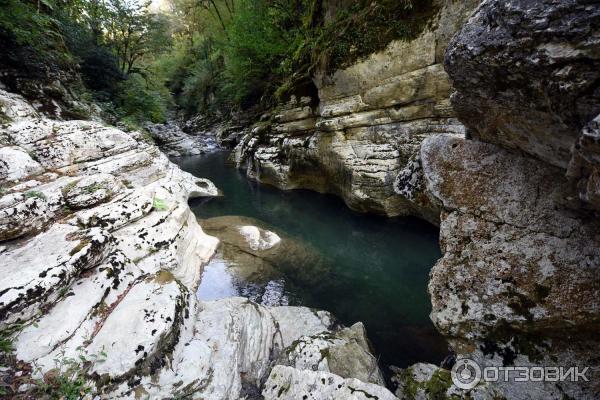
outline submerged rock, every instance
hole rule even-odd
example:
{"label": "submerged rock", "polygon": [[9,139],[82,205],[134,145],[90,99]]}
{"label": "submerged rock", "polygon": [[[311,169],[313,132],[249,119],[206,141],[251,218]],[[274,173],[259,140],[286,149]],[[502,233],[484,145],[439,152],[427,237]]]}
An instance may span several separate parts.
{"label": "submerged rock", "polygon": [[[217,251],[217,255],[207,267],[199,292],[200,297],[214,298],[234,294],[246,296],[262,304],[271,305],[287,305],[290,300],[287,291],[288,281],[300,285],[320,285],[329,274],[328,264],[314,249],[286,235],[279,234],[270,230],[260,221],[247,217],[225,216],[201,220],[200,223],[206,232],[219,238],[221,243]],[[228,286],[215,291],[212,287],[224,283]]]}

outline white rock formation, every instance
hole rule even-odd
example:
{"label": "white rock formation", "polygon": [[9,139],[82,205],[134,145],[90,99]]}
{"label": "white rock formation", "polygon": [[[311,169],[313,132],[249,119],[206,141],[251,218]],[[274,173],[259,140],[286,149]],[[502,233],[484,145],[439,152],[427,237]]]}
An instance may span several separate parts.
{"label": "white rock formation", "polygon": [[185,132],[181,129],[177,123],[173,122],[169,122],[165,124],[147,124],[146,128],[156,143],[167,155],[175,157],[197,155],[206,153],[214,150],[217,146],[214,136],[206,135],[192,135]]}
{"label": "white rock formation", "polygon": [[240,234],[243,236],[252,250],[267,250],[272,248],[278,244],[282,239],[275,233],[271,231],[261,229],[255,226],[241,226],[239,229]]}
{"label": "white rock formation", "polygon": [[[189,197],[218,195],[215,185],[182,171],[137,132],[125,132],[96,122],[51,120],[37,114],[21,97],[0,91],[0,111],[8,121],[0,131],[0,328],[21,326],[12,337],[17,361],[36,367],[19,373],[41,377],[48,372],[59,373],[69,359],[82,364],[82,371],[100,398],[162,399],[186,396],[197,399],[236,399],[259,393],[281,351],[301,337],[327,333],[335,343],[344,343],[344,333],[332,330],[332,317],[326,312],[317,312],[301,307],[263,307],[243,298],[229,298],[211,302],[198,302],[194,296],[203,268],[215,251],[219,240],[204,233],[187,204]],[[271,249],[279,240],[275,234],[243,228],[250,245]],[[334,379],[393,398],[386,388],[328,374]],[[350,371],[350,379],[381,374],[374,363]],[[360,357],[373,358],[366,348],[359,346]],[[354,342],[366,342],[363,331],[356,333]],[[363,398],[347,389],[348,398]],[[307,375],[304,385],[314,378]]]}

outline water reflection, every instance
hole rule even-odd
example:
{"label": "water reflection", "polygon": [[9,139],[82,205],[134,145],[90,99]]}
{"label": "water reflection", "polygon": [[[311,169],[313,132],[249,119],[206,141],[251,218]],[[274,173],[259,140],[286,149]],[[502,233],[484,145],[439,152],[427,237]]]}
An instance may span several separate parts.
{"label": "water reflection", "polygon": [[[359,321],[364,322],[376,352],[384,363],[405,367],[415,362],[424,361],[439,363],[447,353],[446,343],[434,328],[429,318],[431,307],[427,289],[429,271],[439,257],[438,229],[419,220],[410,218],[390,219],[358,214],[349,210],[339,198],[307,191],[282,191],[250,182],[234,168],[224,166],[227,154],[217,153],[208,156],[192,157],[176,160],[182,168],[198,176],[211,179],[225,194],[220,198],[195,200],[190,203],[195,214],[202,219],[232,215],[251,217],[267,224],[275,231],[310,249],[312,262],[307,253],[281,261],[278,269],[282,276],[272,276],[258,283],[261,289],[246,287],[246,295],[265,297],[263,289],[269,286],[267,301],[272,293],[283,293],[290,305],[302,305],[330,311],[347,326]],[[234,278],[233,284],[239,294],[243,293]],[[288,273],[296,278],[290,280]]]}

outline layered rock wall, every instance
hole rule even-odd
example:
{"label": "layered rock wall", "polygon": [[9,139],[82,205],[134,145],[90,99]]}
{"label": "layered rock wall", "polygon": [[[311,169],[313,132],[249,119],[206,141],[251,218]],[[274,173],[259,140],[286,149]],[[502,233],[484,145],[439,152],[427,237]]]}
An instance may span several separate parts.
{"label": "layered rock wall", "polygon": [[458,2],[440,1],[440,11],[416,39],[408,41],[393,41],[383,51],[331,75],[319,71],[314,79],[319,98],[295,98],[275,112],[270,121],[259,123],[250,134],[244,137],[234,152],[235,161],[253,179],[285,189],[305,188],[339,195],[355,210],[393,216],[414,214],[433,222],[438,222],[439,207],[423,190],[418,153],[420,142],[427,136],[437,133],[464,134],[464,127],[457,120],[449,101],[451,86],[442,65],[444,51],[448,42],[479,2],[475,1]]}

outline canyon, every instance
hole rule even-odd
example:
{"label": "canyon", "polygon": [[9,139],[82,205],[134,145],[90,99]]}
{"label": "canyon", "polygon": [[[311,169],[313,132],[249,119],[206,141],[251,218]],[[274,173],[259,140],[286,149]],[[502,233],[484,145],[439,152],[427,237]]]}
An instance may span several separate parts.
{"label": "canyon", "polygon": [[[342,327],[329,312],[302,307],[261,305],[240,297],[201,302],[194,296],[205,266],[214,255],[220,240],[205,233],[187,201],[221,195],[212,181],[181,171],[145,134],[109,126],[101,121],[65,120],[48,115],[18,94],[0,90],[0,326],[4,329],[20,328],[13,333],[15,363],[0,374],[27,374],[44,380],[56,367],[56,360],[81,359],[85,374],[101,398],[142,398],[389,399],[466,398],[489,399],[593,399],[600,396],[597,355],[600,306],[600,123],[600,5],[584,0],[439,1],[437,14],[415,39],[395,42],[342,70],[316,72],[311,93],[297,94],[236,134],[230,160],[250,179],[285,190],[306,189],[339,196],[352,210],[391,217],[414,216],[439,226],[442,255],[431,270],[428,290],[432,305],[431,320],[451,346],[456,360],[472,359],[482,366],[589,366],[589,382],[509,382],[481,383],[467,392],[456,387],[447,368],[425,363],[395,369],[387,383],[361,323]],[[158,127],[150,133],[169,155],[199,154],[210,149],[218,138],[230,138],[229,129],[208,138]],[[248,246],[277,246],[265,229],[239,225],[254,234],[245,234]],[[37,367],[18,370],[25,363]]]}

